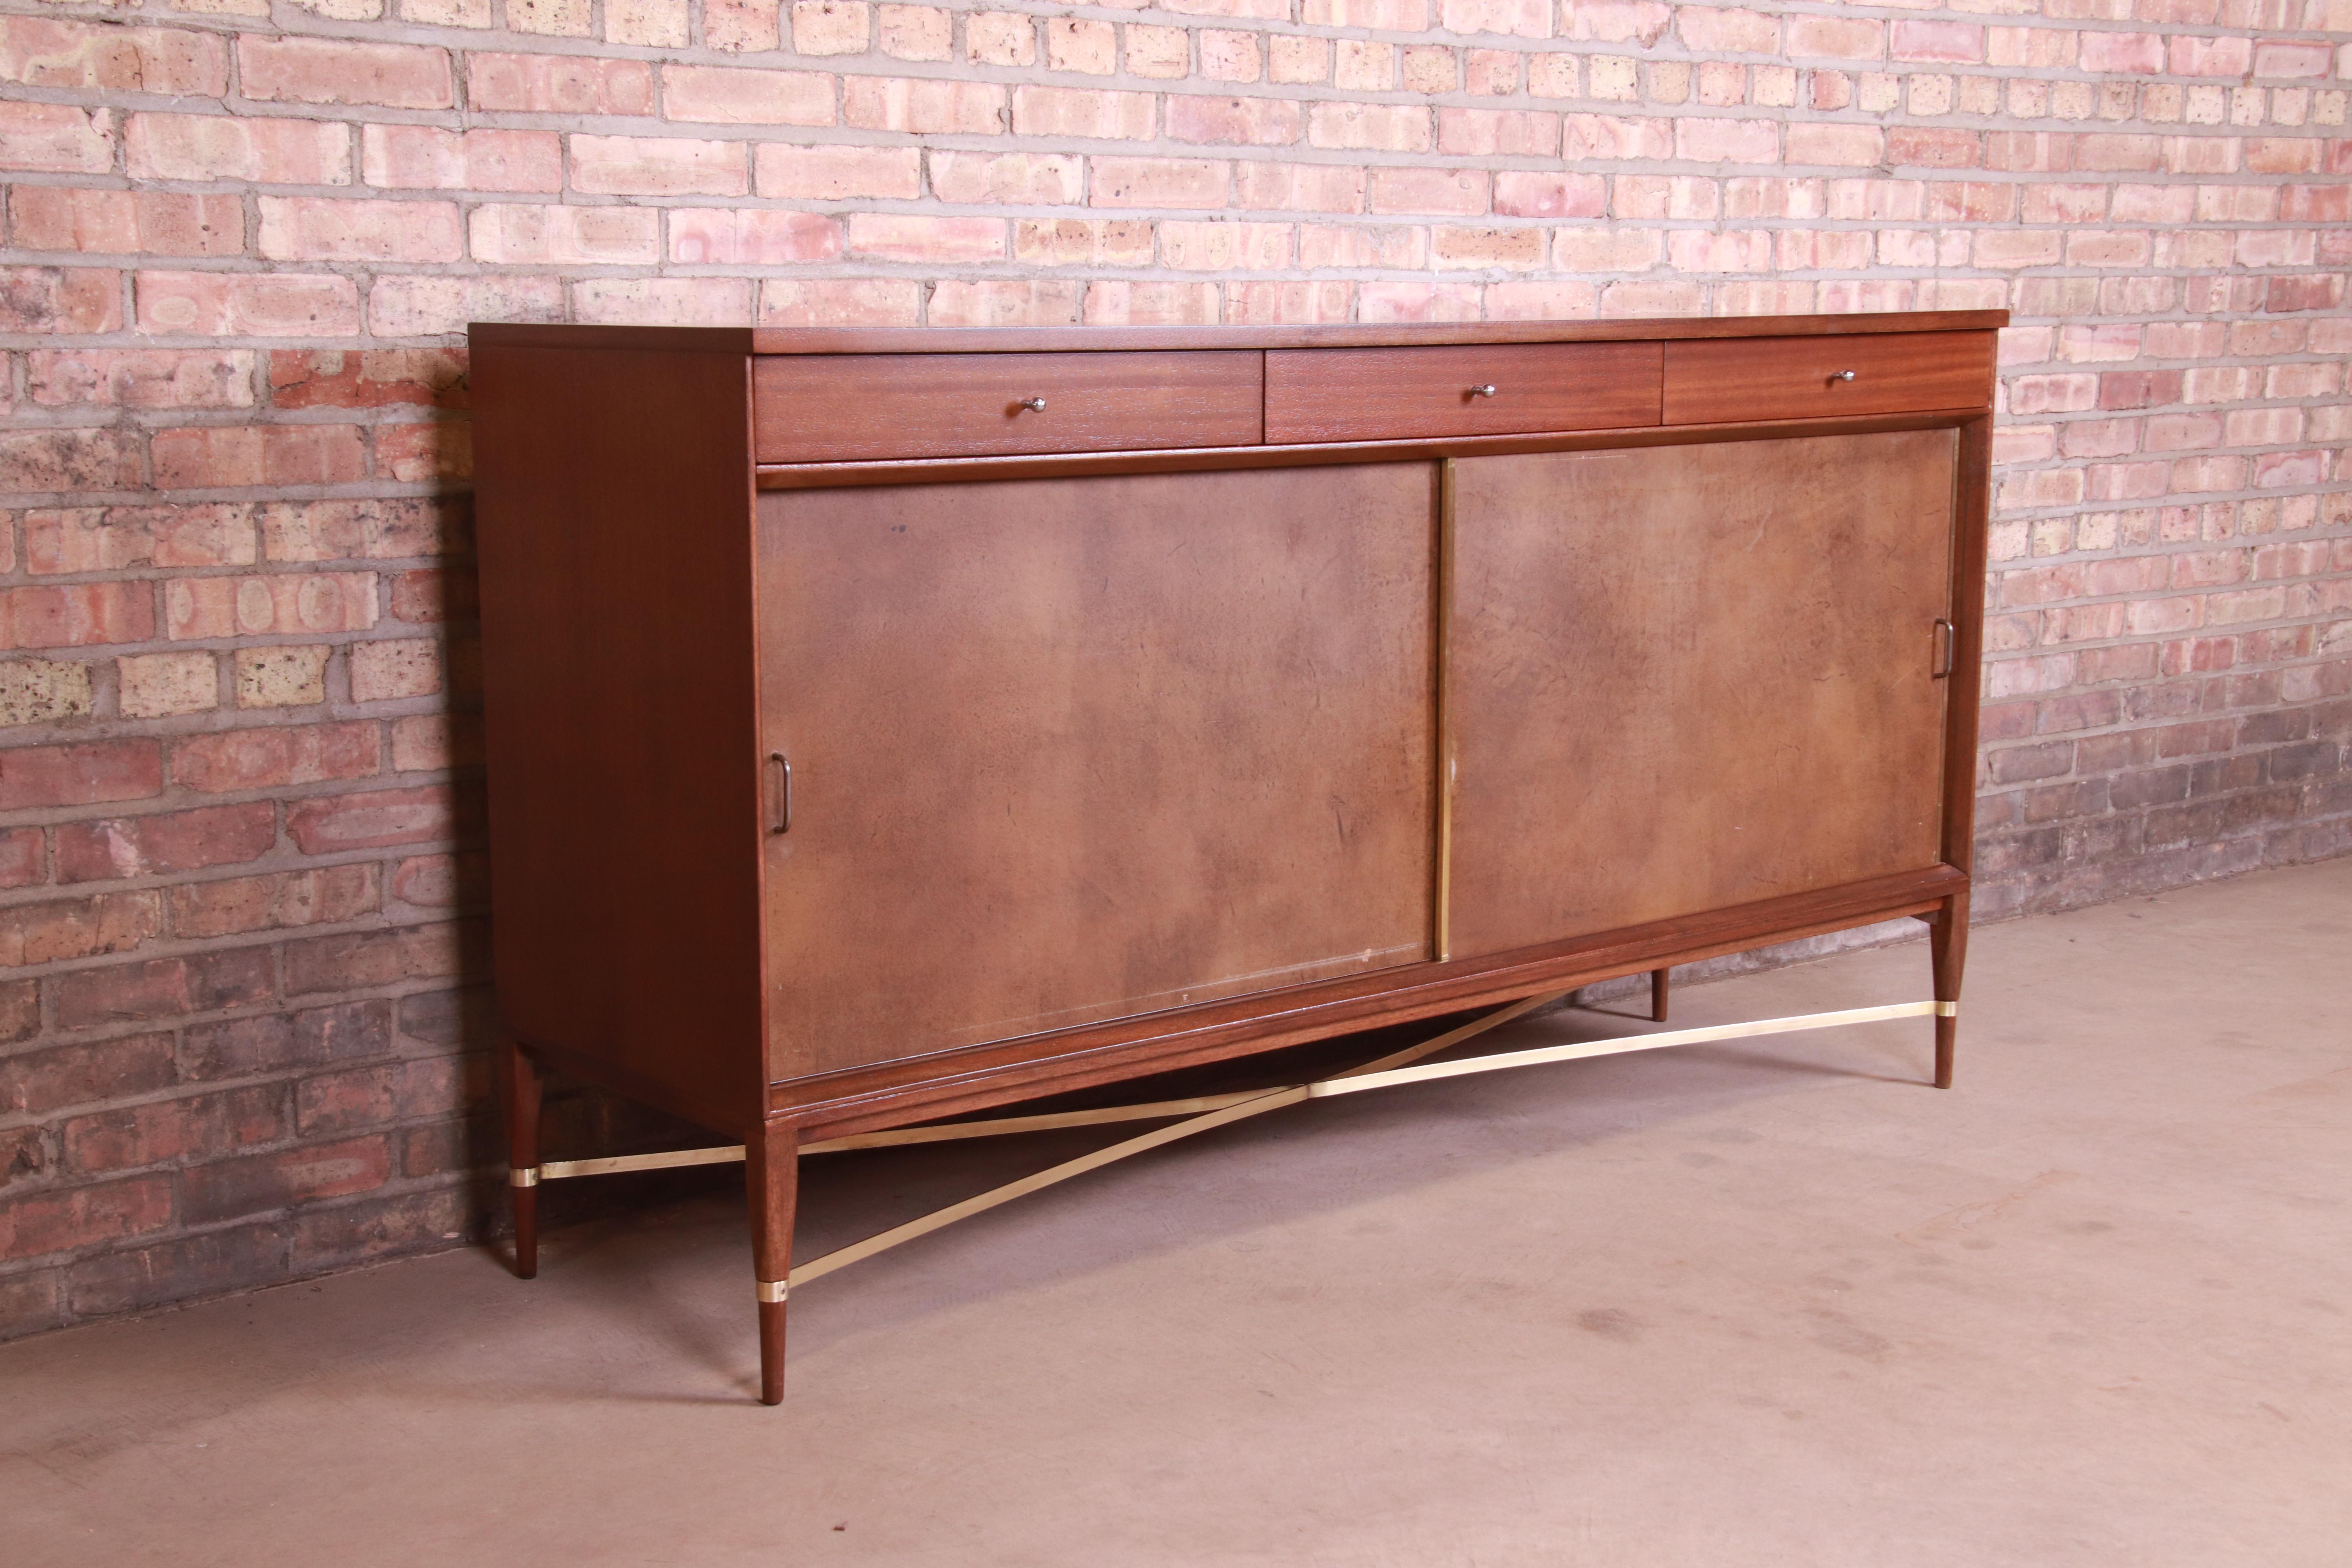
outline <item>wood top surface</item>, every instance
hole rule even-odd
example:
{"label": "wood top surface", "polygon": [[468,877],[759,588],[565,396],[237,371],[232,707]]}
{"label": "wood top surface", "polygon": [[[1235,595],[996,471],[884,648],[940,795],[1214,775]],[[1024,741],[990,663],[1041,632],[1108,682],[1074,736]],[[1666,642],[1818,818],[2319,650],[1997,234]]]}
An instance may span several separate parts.
{"label": "wood top surface", "polygon": [[759,355],[1081,352],[1314,348],[1760,337],[1996,330],[2009,323],[2008,310],[1984,310],[1475,323],[1211,327],[1141,327],[772,329],[643,327],[477,322],[467,328],[471,342],[489,346],[653,349]]}

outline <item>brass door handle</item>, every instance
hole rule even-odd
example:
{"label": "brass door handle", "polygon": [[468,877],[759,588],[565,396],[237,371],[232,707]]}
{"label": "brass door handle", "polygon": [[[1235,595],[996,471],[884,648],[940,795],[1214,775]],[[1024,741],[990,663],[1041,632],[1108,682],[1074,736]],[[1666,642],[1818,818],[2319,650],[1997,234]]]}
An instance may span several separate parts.
{"label": "brass door handle", "polygon": [[1948,619],[1938,618],[1934,621],[1935,636],[1935,650],[1931,676],[1938,679],[1951,675],[1954,664],[1956,637],[1955,627]]}
{"label": "brass door handle", "polygon": [[775,820],[772,829],[772,833],[783,834],[790,830],[793,815],[793,780],[792,768],[787,757],[780,752],[771,753],[769,761],[779,768],[781,775]]}

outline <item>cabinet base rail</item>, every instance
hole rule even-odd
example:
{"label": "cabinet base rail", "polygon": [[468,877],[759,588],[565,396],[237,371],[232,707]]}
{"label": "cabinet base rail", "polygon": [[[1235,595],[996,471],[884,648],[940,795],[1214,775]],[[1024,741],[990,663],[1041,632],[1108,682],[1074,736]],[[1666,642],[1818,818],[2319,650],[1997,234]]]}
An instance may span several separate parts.
{"label": "cabinet base rail", "polygon": [[[1565,991],[1538,994],[1501,1007],[1433,1038],[1315,1082],[1275,1089],[1024,1117],[987,1119],[861,1134],[804,1144],[797,1152],[808,1154],[1145,1120],[1183,1119],[1006,1184],[792,1268],[785,1280],[757,1280],[758,1300],[766,1305],[784,1302],[789,1289],[1017,1198],[1176,1141],[1304,1101],[1403,1085],[1637,1051],[1922,1016],[1957,1018],[1956,1001],[1919,1001],[1720,1025],[1525,1049],[1415,1066],[1417,1061],[1570,994]],[[744,1161],[748,1151],[740,1145],[541,1163],[510,1171],[510,1184],[522,1189],[547,1180]]]}

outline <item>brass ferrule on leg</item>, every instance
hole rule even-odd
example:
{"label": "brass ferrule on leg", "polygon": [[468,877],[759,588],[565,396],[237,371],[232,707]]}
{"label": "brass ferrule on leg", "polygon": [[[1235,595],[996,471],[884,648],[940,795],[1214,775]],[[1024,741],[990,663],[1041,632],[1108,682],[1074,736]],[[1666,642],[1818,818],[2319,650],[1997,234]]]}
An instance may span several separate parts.
{"label": "brass ferrule on leg", "polygon": [[756,1282],[756,1294],[758,1301],[762,1304],[780,1304],[786,1301],[789,1287],[789,1280],[769,1281],[761,1280]]}
{"label": "brass ferrule on leg", "polygon": [[515,1188],[525,1188],[535,1187],[541,1181],[541,1173],[537,1167],[509,1169],[509,1185]]}
{"label": "brass ferrule on leg", "polygon": [[1942,1017],[1957,1017],[1958,1010],[1958,1001],[1937,1001],[1936,1005],[1936,1016]]}

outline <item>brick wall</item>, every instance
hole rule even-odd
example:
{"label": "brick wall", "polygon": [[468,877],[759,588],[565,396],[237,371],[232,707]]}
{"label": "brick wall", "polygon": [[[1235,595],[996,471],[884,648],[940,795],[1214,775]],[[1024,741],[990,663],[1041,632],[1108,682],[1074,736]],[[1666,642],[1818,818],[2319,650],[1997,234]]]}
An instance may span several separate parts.
{"label": "brick wall", "polygon": [[[2352,848],[2352,497],[2347,484],[2352,0],[1987,0],[1739,8],[1623,0],[1257,0],[943,8],[844,0],[0,0],[0,1335],[313,1271],[455,1237],[480,1196],[484,957],[462,325],[471,318],[739,324],[1371,321],[2007,306],[1985,762],[1983,914],[2050,907]],[[627,1136],[610,1107],[575,1100],[559,1140]]]}

